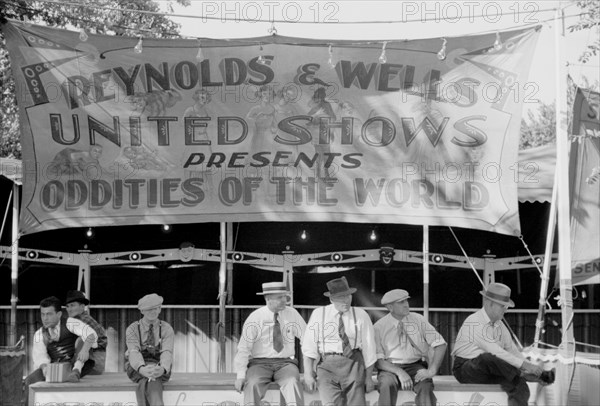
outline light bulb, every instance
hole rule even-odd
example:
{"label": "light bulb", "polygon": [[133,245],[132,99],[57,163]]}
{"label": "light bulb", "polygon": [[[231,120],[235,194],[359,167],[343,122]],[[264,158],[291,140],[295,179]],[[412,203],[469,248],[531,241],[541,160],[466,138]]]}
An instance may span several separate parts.
{"label": "light bulb", "polygon": [[302,230],[302,232],[300,236],[301,240],[306,240],[308,238],[307,234],[305,230]]}
{"label": "light bulb", "polygon": [[328,64],[333,70],[336,66],[333,60],[333,54],[332,45],[329,45],[328,51],[329,55]]}
{"label": "light bulb", "polygon": [[259,56],[257,60],[257,63],[262,64],[260,65],[265,65],[266,63],[266,58],[264,58],[263,53],[263,47],[261,43],[260,45],[259,52],[260,52]]}
{"label": "light bulb", "polygon": [[503,47],[499,31],[496,34],[496,39],[493,45],[493,48],[497,51],[501,50]]}
{"label": "light bulb", "polygon": [[377,238],[377,234],[376,236],[375,230],[372,230],[372,231],[369,237],[371,241],[375,241]]}
{"label": "light bulb", "polygon": [[383,64],[387,63],[386,49],[387,41],[383,43],[381,54],[379,58],[379,63]]}
{"label": "light bulb", "polygon": [[134,48],[134,51],[139,54],[143,52],[143,41],[142,37],[139,37],[139,41],[138,42]]}
{"label": "light bulb", "polygon": [[444,37],[442,40],[443,42],[442,47],[438,53],[437,52],[437,57],[439,60],[443,60],[446,59],[446,47],[447,41]]}
{"label": "light bulb", "polygon": [[80,31],[79,37],[80,41],[84,42],[87,41],[89,37],[84,28],[81,28]]}
{"label": "light bulb", "polygon": [[90,227],[86,232],[86,237],[90,239],[93,238],[94,234],[94,230]]}
{"label": "light bulb", "polygon": [[164,233],[169,233],[172,229],[171,225],[167,224],[163,224],[165,225],[162,225],[161,229],[163,232]]}
{"label": "light bulb", "polygon": [[202,45],[201,47],[201,42],[202,41],[198,40],[198,51],[196,56],[196,60],[199,62],[203,61],[205,59],[203,54]]}

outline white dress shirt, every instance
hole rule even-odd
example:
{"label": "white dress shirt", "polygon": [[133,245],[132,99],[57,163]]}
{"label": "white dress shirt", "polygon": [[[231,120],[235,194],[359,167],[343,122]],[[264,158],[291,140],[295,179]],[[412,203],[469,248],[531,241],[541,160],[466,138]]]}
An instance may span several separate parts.
{"label": "white dress shirt", "polygon": [[389,313],[376,322],[374,326],[377,349],[377,358],[387,360],[394,363],[406,364],[416,362],[428,355],[429,348],[434,348],[440,345],[446,344],[445,340],[423,316],[417,313],[410,313],[402,319],[405,336],[401,341],[398,327],[400,322]]}
{"label": "white dress shirt", "polygon": [[[47,345],[43,336],[43,327],[35,331],[32,351],[32,355],[34,370],[39,368],[43,364],[47,364],[51,362],[50,358],[47,351]],[[98,346],[97,342],[98,338],[96,333],[92,327],[78,319],[69,317],[66,322],[66,326],[69,331],[79,337],[85,342],[89,336],[94,336],[94,341],[91,348],[97,348]],[[55,330],[56,337],[60,336],[61,321],[59,320],[57,326],[53,327]]]}
{"label": "white dress shirt", "polygon": [[287,306],[283,310],[278,313],[278,319],[281,329],[284,348],[281,352],[277,352],[273,347],[273,338],[274,314],[266,305],[251,313],[244,323],[240,339],[234,361],[234,366],[238,379],[244,379],[248,368],[248,363],[251,358],[294,358],[295,354],[294,338],[302,339],[306,327],[306,323],[298,311],[291,307]]}
{"label": "white dress shirt", "polygon": [[525,357],[520,353],[514,344],[509,331],[501,320],[492,323],[484,308],[482,308],[467,318],[459,330],[452,355],[467,359],[472,359],[484,353],[490,353],[518,368],[522,366]]}
{"label": "white dress shirt", "polygon": [[[343,344],[339,336],[338,329],[339,312],[335,308],[333,304],[327,306],[318,308],[314,310],[307,325],[307,328],[302,341],[302,351],[304,355],[314,359],[320,359],[320,354],[329,353],[343,353]],[[347,312],[343,313],[342,318],[344,325],[344,330],[347,334],[351,347],[361,349],[364,358],[365,366],[368,368],[376,362],[376,350],[373,325],[369,316],[366,311],[360,308],[352,307]],[[324,311],[324,324],[322,324],[323,318]],[[352,315],[356,314],[356,319]]]}

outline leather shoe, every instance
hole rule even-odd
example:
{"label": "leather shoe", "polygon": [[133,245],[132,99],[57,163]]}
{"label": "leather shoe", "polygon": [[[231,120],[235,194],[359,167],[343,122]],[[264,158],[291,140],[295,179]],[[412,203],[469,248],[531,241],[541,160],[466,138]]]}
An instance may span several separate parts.
{"label": "leather shoe", "polygon": [[80,381],[80,371],[77,369],[73,369],[68,376],[66,380],[67,382],[76,383]]}

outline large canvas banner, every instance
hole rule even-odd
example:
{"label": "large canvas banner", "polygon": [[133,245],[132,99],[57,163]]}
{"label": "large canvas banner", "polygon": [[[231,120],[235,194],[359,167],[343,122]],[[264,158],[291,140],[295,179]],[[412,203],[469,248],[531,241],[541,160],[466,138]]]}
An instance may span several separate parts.
{"label": "large canvas banner", "polygon": [[600,93],[578,88],[573,106],[573,133],[576,137],[571,145],[569,164],[569,172],[571,223],[572,278],[573,285],[590,284],[600,284]]}
{"label": "large canvas banner", "polygon": [[9,22],[4,28],[19,96],[24,162],[24,185],[21,232],[29,233],[58,227],[227,221],[331,221],[444,225],[465,227],[519,235],[517,154],[522,103],[535,98],[536,84],[526,82],[539,28],[500,33],[501,44],[494,45],[496,34],[410,41],[322,41],[277,36],[234,40],[152,40],[90,35],[85,42],[74,32]]}

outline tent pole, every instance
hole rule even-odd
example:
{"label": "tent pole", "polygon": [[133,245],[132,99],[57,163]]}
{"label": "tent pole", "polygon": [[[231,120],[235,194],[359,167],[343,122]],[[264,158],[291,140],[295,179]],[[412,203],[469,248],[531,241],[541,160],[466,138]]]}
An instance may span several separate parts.
{"label": "tent pole", "polygon": [[[564,15],[561,1],[555,15],[554,25],[556,54],[555,58],[556,84],[556,137],[557,149],[558,199],[557,203],[558,215],[560,291],[561,302],[562,336],[560,354],[567,359],[574,358],[575,344],[573,329],[573,310],[571,264],[571,249],[569,203],[569,172],[568,161],[569,143],[565,118],[567,114],[566,103],[566,78],[564,74],[564,36],[561,29],[564,23]],[[566,391],[562,400],[558,404],[567,404]]]}
{"label": "tent pole", "polygon": [[429,226],[424,224],[423,229],[423,300],[424,316],[427,321],[429,320]]}
{"label": "tent pole", "polygon": [[13,183],[12,204],[13,204],[12,221],[12,236],[11,273],[11,302],[10,325],[10,337],[9,341],[11,346],[16,345],[17,333],[17,313],[18,291],[18,277],[19,255],[19,186],[15,183]]}
{"label": "tent pole", "polygon": [[557,189],[558,175],[557,171],[555,169],[555,176],[548,223],[546,242],[544,257],[543,270],[541,280],[538,313],[538,317],[536,321],[536,329],[534,339],[534,348],[538,348],[539,343],[544,325],[544,318],[547,292],[548,288],[552,250],[555,236],[556,218]]}
{"label": "tent pole", "polygon": [[225,312],[226,298],[227,294],[225,290],[226,282],[226,268],[227,264],[226,260],[227,250],[226,242],[227,238],[226,226],[226,222],[220,222],[220,238],[221,258],[219,272],[219,326],[218,330],[219,348],[219,357],[218,372],[225,372],[226,368],[225,328]]}

